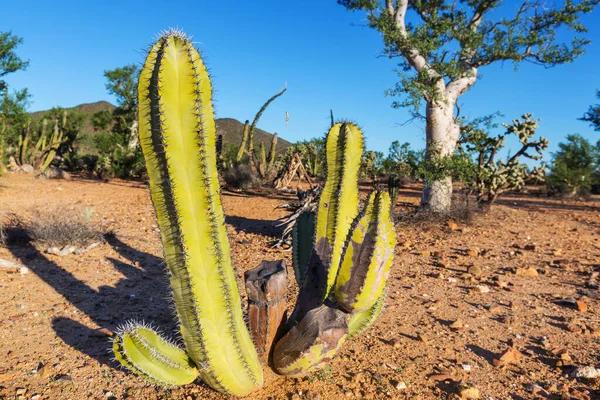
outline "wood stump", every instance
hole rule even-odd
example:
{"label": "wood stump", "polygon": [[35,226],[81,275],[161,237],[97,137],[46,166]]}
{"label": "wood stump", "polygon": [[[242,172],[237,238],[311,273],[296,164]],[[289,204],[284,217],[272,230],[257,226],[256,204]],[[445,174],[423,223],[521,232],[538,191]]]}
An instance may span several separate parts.
{"label": "wood stump", "polygon": [[284,260],[263,261],[261,265],[251,270],[245,272],[244,276],[246,289],[248,297],[248,310],[250,334],[259,355],[264,363],[268,362],[275,338],[285,325],[286,313],[287,273]]}

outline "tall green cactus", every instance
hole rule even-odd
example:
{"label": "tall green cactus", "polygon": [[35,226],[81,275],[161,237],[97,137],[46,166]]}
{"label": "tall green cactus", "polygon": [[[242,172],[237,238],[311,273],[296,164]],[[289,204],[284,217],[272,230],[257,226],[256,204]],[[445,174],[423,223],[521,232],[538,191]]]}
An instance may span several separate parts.
{"label": "tall green cactus", "polygon": [[249,131],[249,122],[250,121],[246,120],[244,125],[241,143],[236,157],[236,161],[239,162],[242,160],[243,156],[245,153],[248,141]]}
{"label": "tall green cactus", "polygon": [[272,137],[269,154],[267,169],[268,172],[272,170],[276,157],[276,150],[278,139],[278,134],[274,133]]}
{"label": "tall green cactus", "polygon": [[187,37],[175,30],[164,34],[151,49],[140,75],[138,88],[139,110],[139,135],[149,177],[151,195],[158,221],[176,309],[185,350],[178,348],[142,326],[133,324],[125,327],[115,342],[114,352],[123,365],[156,383],[170,385],[190,383],[196,375],[216,390],[240,396],[246,395],[260,387],[263,381],[262,368],[243,319],[241,304],[231,260],[220,196],[215,145],[216,136],[212,100],[212,86],[206,69],[198,52]]}
{"label": "tall green cactus", "polygon": [[358,174],[363,146],[362,132],[352,123],[337,123],[331,129],[327,137],[327,179],[320,200],[316,218],[314,246],[309,232],[315,226],[313,213],[301,214],[293,230],[293,265],[300,289],[297,304],[287,324],[287,331],[273,348],[273,364],[276,370],[283,375],[300,376],[319,368],[336,353],[347,338],[355,336],[371,325],[382,310],[385,297],[385,288],[394,254],[396,236],[390,213],[391,203],[388,193],[378,190],[371,193],[363,209],[359,214]]}
{"label": "tall green cactus", "polygon": [[248,146],[248,152],[250,159],[251,165],[255,168],[254,145],[254,139],[255,129],[258,122],[263,113],[267,108],[274,100],[282,95],[286,91],[286,87],[279,92],[267,100],[259,110],[256,115],[249,129]]}

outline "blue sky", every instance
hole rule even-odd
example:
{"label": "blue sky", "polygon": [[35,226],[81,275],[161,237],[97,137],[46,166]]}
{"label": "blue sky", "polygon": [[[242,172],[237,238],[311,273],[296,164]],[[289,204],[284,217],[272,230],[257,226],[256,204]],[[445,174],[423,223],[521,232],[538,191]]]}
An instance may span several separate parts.
{"label": "blue sky", "polygon": [[[364,130],[369,148],[386,152],[392,140],[408,141],[416,148],[424,148],[424,123],[416,122],[400,127],[409,117],[407,110],[391,108],[392,99],[383,95],[397,80],[394,61],[377,57],[383,43],[377,32],[359,25],[366,23],[363,13],[349,13],[334,0],[276,1],[203,0],[189,1],[30,1],[25,2],[3,2],[0,6],[0,31],[9,30],[25,39],[17,53],[30,61],[29,69],[8,76],[7,81],[13,89],[28,87],[33,96],[32,111],[101,100],[116,101],[106,92],[103,71],[144,60],[144,51],[160,30],[178,26],[194,37],[212,72],[217,116],[251,120],[262,104],[287,83],[288,91],[273,103],[261,119],[259,127],[293,141],[323,135],[329,123],[329,110],[333,109],[335,117],[351,119],[359,123]],[[515,73],[512,64],[490,66],[481,70],[483,77],[461,100],[463,115],[474,117],[500,111],[507,122],[528,111],[541,119],[539,133],[551,140],[550,151],[569,133],[580,133],[595,142],[600,135],[585,123],[577,120],[595,102],[595,90],[600,88],[598,69],[600,62],[600,9],[584,18],[592,44],[585,55],[574,63],[549,69],[524,63]],[[285,123],[285,111],[290,115],[289,127]]]}

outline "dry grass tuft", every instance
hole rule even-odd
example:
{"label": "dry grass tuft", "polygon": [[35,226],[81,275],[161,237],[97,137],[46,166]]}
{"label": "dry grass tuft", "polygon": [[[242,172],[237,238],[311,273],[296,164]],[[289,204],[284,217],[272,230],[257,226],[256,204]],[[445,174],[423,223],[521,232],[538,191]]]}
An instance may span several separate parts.
{"label": "dry grass tuft", "polygon": [[90,222],[93,210],[87,208],[82,212],[77,212],[63,208],[56,208],[56,209],[43,213],[36,212],[30,220],[21,222],[25,230],[30,238],[37,243],[52,247],[62,247],[70,245],[74,246],[85,247],[92,243],[103,240],[104,235],[103,231],[93,226]]}

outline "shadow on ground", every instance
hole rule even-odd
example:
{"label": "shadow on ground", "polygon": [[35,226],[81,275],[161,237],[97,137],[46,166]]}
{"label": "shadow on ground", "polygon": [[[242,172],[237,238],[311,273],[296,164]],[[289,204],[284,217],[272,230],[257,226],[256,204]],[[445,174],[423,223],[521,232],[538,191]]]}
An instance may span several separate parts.
{"label": "shadow on ground", "polygon": [[[150,254],[139,251],[131,247],[112,234],[105,237],[108,244],[129,262],[123,262],[113,258],[107,258],[115,269],[125,276],[113,286],[101,286],[96,290],[63,269],[54,261],[40,252],[22,231],[12,231],[8,230],[9,237],[19,238],[7,244],[13,256],[17,259],[67,300],[72,305],[91,319],[94,324],[114,331],[118,326],[131,319],[142,320],[152,323],[166,332],[175,332],[176,326],[167,299],[170,294],[167,277],[161,259]],[[109,364],[112,355],[109,350],[110,346],[109,340],[94,329],[67,317],[55,317],[52,322],[55,332],[63,341],[77,350],[88,355],[103,364]],[[102,269],[107,267],[98,266],[100,274]]]}

